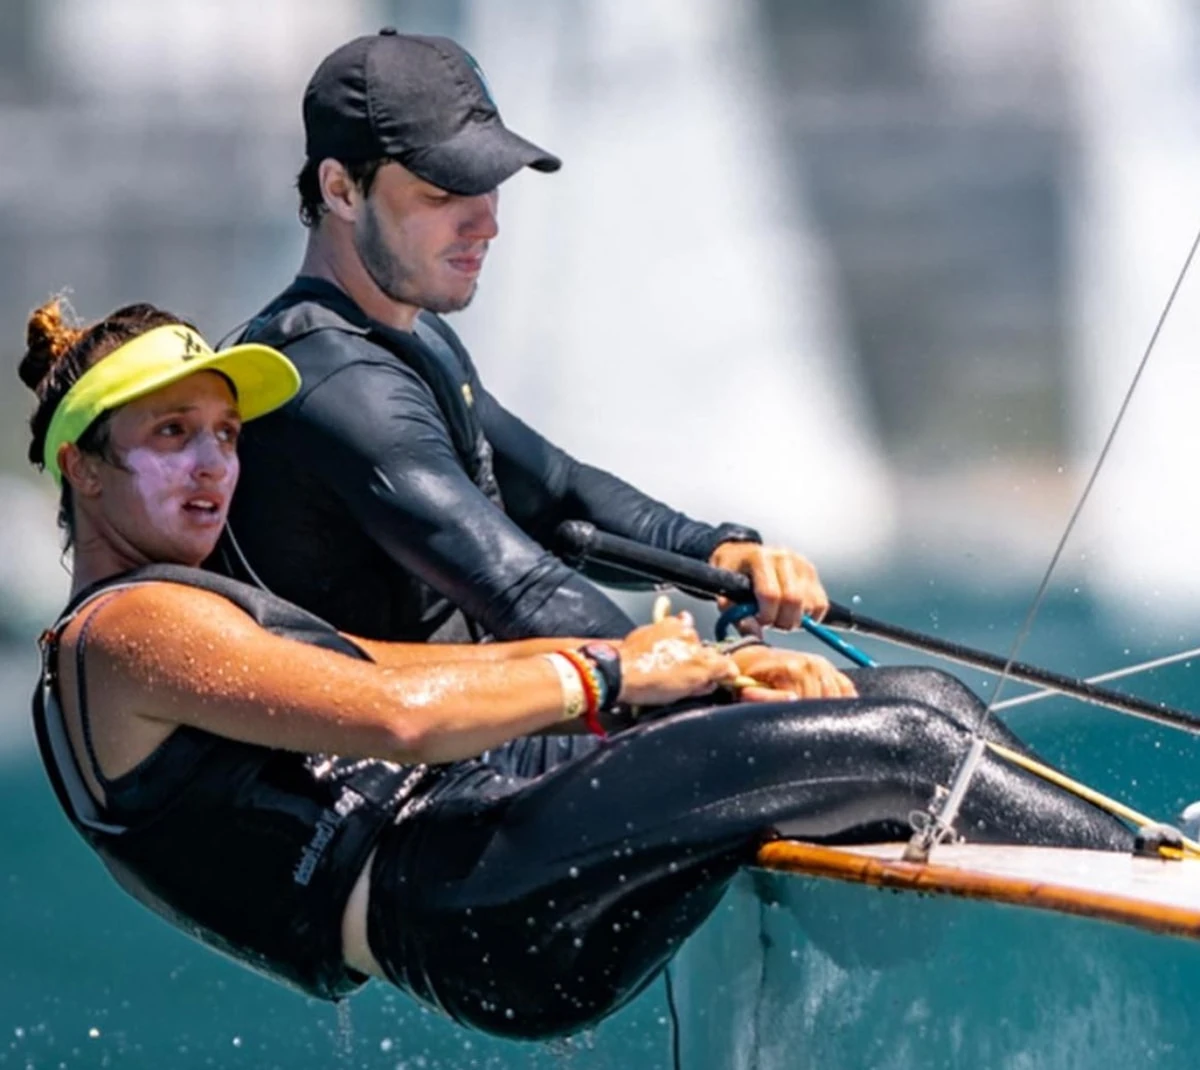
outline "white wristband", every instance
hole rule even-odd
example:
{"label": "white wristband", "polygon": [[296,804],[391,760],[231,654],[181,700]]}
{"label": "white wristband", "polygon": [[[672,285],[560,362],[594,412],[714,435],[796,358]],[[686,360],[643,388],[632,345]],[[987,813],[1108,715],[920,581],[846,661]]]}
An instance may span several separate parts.
{"label": "white wristband", "polygon": [[575,666],[570,659],[559,653],[549,653],[540,655],[553,666],[560,680],[563,705],[562,719],[568,720],[580,717],[587,708],[587,700],[583,683]]}

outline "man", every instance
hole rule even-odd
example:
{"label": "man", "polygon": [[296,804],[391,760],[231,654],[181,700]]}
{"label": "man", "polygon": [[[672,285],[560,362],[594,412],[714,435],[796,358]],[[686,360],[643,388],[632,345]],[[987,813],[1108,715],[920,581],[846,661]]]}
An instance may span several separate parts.
{"label": "man", "polygon": [[476,61],[448,39],[402,35],[389,28],[341,47],[321,62],[303,97],[307,160],[299,176],[300,217],[311,233],[296,282],[251,321],[241,338],[280,347],[304,377],[302,391],[285,409],[249,427],[242,445],[243,481],[230,518],[235,540],[219,568],[250,571],[269,588],[356,635],[399,640],[462,640],[550,635],[612,636],[626,633],[632,624],[616,604],[551,554],[554,530],[565,519],[585,519],[605,530],[751,575],[759,597],[759,623],[792,629],[804,612],[822,615],[828,602],[813,567],[798,554],[762,547],[757,532],[734,524],[712,526],[691,520],[604,471],[575,461],[507,411],[486,391],[466,350],[440,315],[466,308],[474,294],[489,244],[497,235],[498,187],[523,167],[551,173],[561,161],[504,127]]}

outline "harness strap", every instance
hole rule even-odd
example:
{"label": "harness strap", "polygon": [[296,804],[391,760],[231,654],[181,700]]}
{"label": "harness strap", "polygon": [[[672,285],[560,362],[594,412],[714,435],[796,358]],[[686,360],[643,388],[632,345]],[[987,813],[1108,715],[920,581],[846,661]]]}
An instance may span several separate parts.
{"label": "harness strap", "polygon": [[[95,747],[88,708],[85,672],[85,648],[88,635],[98,612],[117,592],[110,589],[97,599],[94,608],[82,625],[75,647],[76,677],[76,697],[85,750],[91,766],[91,771],[96,780],[107,793],[110,781],[102,771]],[[62,703],[58,703],[60,715]]]}
{"label": "harness strap", "polygon": [[[104,820],[102,809],[88,786],[70,738],[58,693],[57,653],[62,633],[85,607],[100,599],[102,604],[121,590],[138,585],[132,582],[107,587],[82,602],[61,618],[39,638],[42,657],[42,674],[33,702],[35,733],[53,788],[62,806],[81,828],[111,836],[123,835],[128,827]],[[94,775],[102,785],[108,782],[99,769],[87,715],[83,669],[84,644],[91,621],[90,616],[80,636],[76,651],[77,697],[85,745]]]}

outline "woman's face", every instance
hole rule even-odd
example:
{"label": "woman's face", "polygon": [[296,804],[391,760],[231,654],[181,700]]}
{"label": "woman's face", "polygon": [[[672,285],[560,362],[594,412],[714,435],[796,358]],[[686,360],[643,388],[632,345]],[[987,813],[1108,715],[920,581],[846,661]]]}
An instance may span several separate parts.
{"label": "woman's face", "polygon": [[115,463],[103,463],[94,468],[99,493],[87,499],[98,532],[111,539],[119,552],[136,562],[198,565],[211,553],[223,528],[239,471],[237,443],[242,421],[228,380],[215,372],[200,372],[123,406],[110,416],[110,455]]}

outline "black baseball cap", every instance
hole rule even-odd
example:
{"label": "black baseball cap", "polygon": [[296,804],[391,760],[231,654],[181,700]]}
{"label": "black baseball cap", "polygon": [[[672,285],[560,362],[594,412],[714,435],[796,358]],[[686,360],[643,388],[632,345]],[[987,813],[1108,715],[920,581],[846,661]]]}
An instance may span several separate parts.
{"label": "black baseball cap", "polygon": [[525,166],[551,173],[561,166],[560,159],[504,127],[480,68],[471,55],[448,38],[400,34],[390,27],[344,44],[322,61],[308,84],[302,103],[308,160],[334,158],[349,164],[388,156],[425,181],[453,193],[470,196],[490,191]]}

